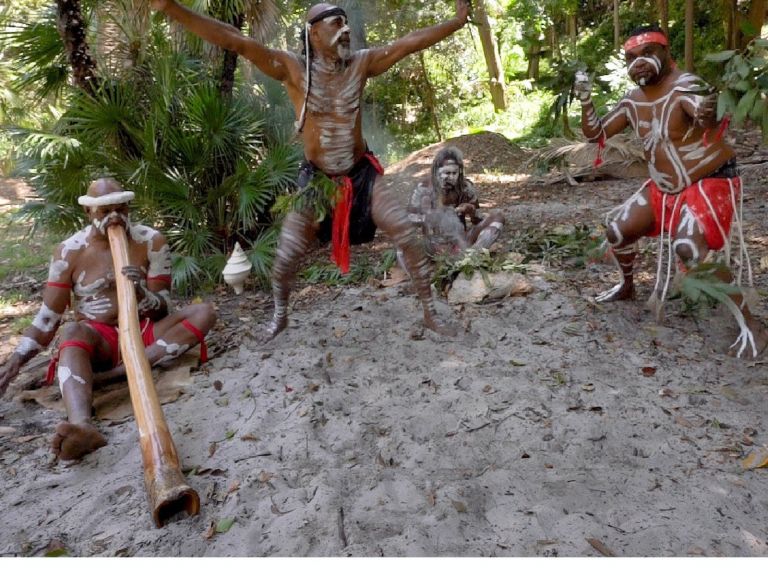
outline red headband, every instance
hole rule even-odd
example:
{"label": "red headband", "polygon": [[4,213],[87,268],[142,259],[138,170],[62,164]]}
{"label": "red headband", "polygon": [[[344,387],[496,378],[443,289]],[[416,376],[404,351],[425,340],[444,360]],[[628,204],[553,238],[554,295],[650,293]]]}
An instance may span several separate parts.
{"label": "red headband", "polygon": [[649,43],[656,43],[664,46],[668,46],[668,41],[665,35],[660,32],[646,32],[631,37],[626,41],[623,47],[626,52],[638,46]]}

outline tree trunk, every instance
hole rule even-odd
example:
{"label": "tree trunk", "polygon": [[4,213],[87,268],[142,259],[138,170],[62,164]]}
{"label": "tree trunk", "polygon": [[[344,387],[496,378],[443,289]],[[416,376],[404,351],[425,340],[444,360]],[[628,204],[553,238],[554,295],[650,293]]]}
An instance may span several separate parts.
{"label": "tree trunk", "polygon": [[478,29],[489,77],[489,88],[495,111],[500,111],[506,109],[504,77],[500,62],[500,58],[497,46],[490,25],[485,7],[484,0],[475,0],[475,5],[474,14]]}
{"label": "tree trunk", "polygon": [[539,77],[539,65],[541,50],[541,40],[537,37],[530,39],[530,50],[528,56],[528,65],[526,74],[526,78],[538,81]]}
{"label": "tree trunk", "polygon": [[97,83],[96,64],[90,54],[90,49],[86,39],[86,28],[83,18],[80,0],[56,0],[58,10],[57,27],[65,47],[72,70],[75,85],[90,94],[94,93]]}
{"label": "tree trunk", "polygon": [[577,42],[578,30],[578,13],[574,13],[567,16],[567,31],[570,42],[572,46],[575,46]]}
{"label": "tree trunk", "polygon": [[766,18],[766,10],[768,7],[768,0],[752,0],[750,4],[747,20],[752,30],[751,30],[749,34],[743,34],[741,39],[740,46],[742,49],[746,47],[749,42],[755,38],[760,36],[761,30]]}
{"label": "tree trunk", "polygon": [[738,43],[738,39],[736,35],[737,0],[722,0],[722,8],[724,15],[725,41],[724,45],[726,50],[734,49]]}
{"label": "tree trunk", "polygon": [[613,0],[613,14],[614,36],[614,49],[619,50],[621,46],[621,35],[619,13],[619,0]]}
{"label": "tree trunk", "polygon": [[[223,96],[231,96],[234,86],[238,55],[235,51],[224,50],[223,55],[222,71],[219,83],[219,93]],[[241,13],[234,16],[230,24],[241,30],[245,21],[245,15]]]}
{"label": "tree trunk", "polygon": [[690,72],[694,72],[694,20],[695,16],[694,5],[694,0],[685,0],[685,51],[684,55],[685,65],[685,69]]}
{"label": "tree trunk", "polygon": [[669,11],[668,0],[656,0],[657,16],[660,26],[663,31],[665,35],[669,36]]}
{"label": "tree trunk", "polygon": [[443,140],[438,118],[435,107],[435,97],[434,88],[431,84],[425,62],[423,51],[419,51],[419,58],[426,86],[425,103],[430,113],[439,142]]}

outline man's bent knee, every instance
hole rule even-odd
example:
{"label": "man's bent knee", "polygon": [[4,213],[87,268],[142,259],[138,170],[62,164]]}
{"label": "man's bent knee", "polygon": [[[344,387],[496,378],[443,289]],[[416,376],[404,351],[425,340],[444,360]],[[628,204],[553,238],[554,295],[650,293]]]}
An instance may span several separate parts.
{"label": "man's bent knee", "polygon": [[673,246],[676,255],[685,266],[689,268],[697,264],[700,258],[700,250],[694,241],[689,238],[682,238],[674,241]]}

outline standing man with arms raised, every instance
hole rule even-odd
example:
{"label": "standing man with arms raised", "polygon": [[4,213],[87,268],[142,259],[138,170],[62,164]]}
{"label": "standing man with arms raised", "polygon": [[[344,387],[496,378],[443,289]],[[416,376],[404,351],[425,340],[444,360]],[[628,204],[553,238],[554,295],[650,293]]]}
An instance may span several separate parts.
{"label": "standing man with arms raised", "polygon": [[334,207],[333,222],[318,224],[312,207],[289,213],[283,224],[272,275],[275,310],[265,336],[272,338],[288,325],[288,300],[300,258],[306,254],[315,238],[325,239],[329,230],[333,240],[333,257],[343,272],[348,269],[350,243],[370,241],[377,226],[381,228],[402,251],[423,308],[425,326],[437,332],[450,335],[456,333],[456,327],[442,322],[437,318],[430,286],[430,267],[416,230],[394,196],[386,193],[380,165],[368,148],[362,133],[361,99],[367,79],[381,74],[410,54],[430,47],[463,27],[468,18],[469,4],[467,0],[456,0],[456,17],[439,24],[415,31],[383,47],[354,51],[350,48],[350,31],[344,9],[326,3],[316,4],[308,11],[303,36],[305,55],[271,49],[242,34],[234,27],[185,8],[173,0],[152,0],[152,5],[203,39],[247,58],[265,74],[283,83],[298,119],[296,125],[304,147],[305,162],[300,168],[298,183],[301,189],[309,187],[316,172],[322,172],[337,184],[340,199]]}

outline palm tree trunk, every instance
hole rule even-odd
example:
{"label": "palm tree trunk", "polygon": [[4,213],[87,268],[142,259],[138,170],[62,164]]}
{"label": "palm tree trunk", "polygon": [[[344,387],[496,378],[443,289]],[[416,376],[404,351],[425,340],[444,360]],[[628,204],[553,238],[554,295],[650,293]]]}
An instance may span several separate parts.
{"label": "palm tree trunk", "polygon": [[81,4],[80,0],[57,0],[58,17],[57,24],[58,30],[64,44],[72,70],[75,85],[90,94],[94,93],[97,83],[96,64],[90,53],[90,49],[86,39],[86,28],[82,14]]}
{"label": "palm tree trunk", "polygon": [[614,39],[614,49],[618,51],[621,46],[621,34],[619,14],[619,0],[613,0],[613,17]]}
{"label": "palm tree trunk", "polygon": [[500,111],[506,109],[504,78],[500,62],[500,58],[497,46],[494,38],[492,32],[485,7],[484,0],[476,0],[474,12],[488,72],[490,92],[495,111]]}
{"label": "palm tree trunk", "polygon": [[[223,57],[222,71],[219,83],[219,93],[223,96],[230,96],[233,92],[238,55],[235,51],[224,50]],[[229,22],[239,30],[241,30],[245,21],[245,14],[239,13]]]}

